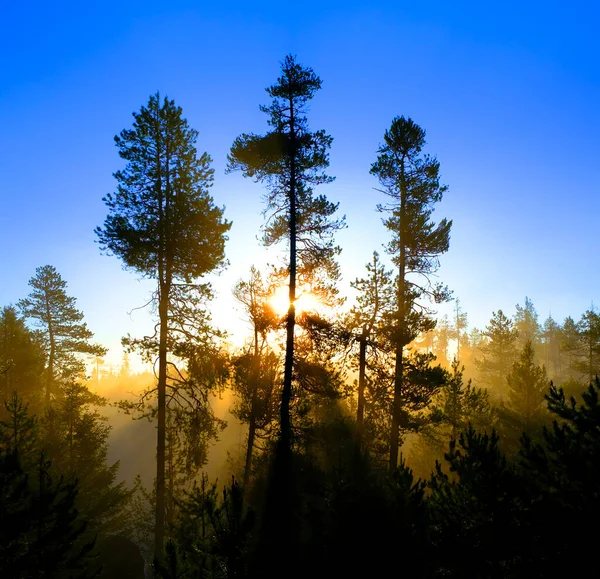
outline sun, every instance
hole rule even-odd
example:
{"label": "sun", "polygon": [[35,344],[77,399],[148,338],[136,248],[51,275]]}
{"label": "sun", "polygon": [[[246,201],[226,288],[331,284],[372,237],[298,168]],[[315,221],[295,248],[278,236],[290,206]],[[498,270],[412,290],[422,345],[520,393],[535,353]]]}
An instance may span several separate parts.
{"label": "sun", "polygon": [[[309,312],[313,312],[319,309],[322,305],[316,296],[309,291],[301,290],[297,292],[299,296],[296,300],[296,313],[299,314]],[[284,316],[287,312],[289,308],[289,290],[287,286],[279,286],[269,301],[274,311],[280,316]]]}

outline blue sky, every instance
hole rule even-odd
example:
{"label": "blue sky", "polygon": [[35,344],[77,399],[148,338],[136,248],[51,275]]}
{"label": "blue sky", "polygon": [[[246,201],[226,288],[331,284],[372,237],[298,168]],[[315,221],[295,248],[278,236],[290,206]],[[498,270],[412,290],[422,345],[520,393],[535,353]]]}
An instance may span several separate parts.
{"label": "blue sky", "polygon": [[448,191],[436,214],[454,219],[450,251],[441,259],[440,279],[450,285],[475,326],[484,327],[493,310],[501,308],[510,314],[528,295],[543,319],[551,311],[556,319],[579,315],[593,302],[600,302],[600,241],[596,233],[600,202],[597,172],[600,158],[600,49],[597,31],[599,9],[594,2],[380,2],[364,3],[340,2],[107,2],[13,2],[4,6],[0,29],[0,191],[1,305],[13,303],[28,293],[27,282],[38,265],[53,264],[61,272],[99,341],[113,347],[125,333],[139,334],[149,326],[145,315],[126,312],[144,303],[151,285],[124,271],[116,258],[101,256],[92,231],[107,215],[102,197],[116,188],[112,173],[122,166],[112,137],[131,124],[132,116],[155,90],[174,98],[199,134],[198,148],[212,155],[216,174],[213,196],[233,223],[227,252],[231,265],[214,283],[220,297],[214,308],[216,322],[239,332],[229,290],[236,280],[247,275],[250,265],[267,259],[255,238],[262,222],[261,187],[236,175],[224,175],[227,151],[238,133],[265,130],[265,117],[257,108],[268,100],[263,89],[276,80],[281,59],[290,52],[320,75],[324,86],[311,105],[310,126],[327,130],[334,137],[330,172],[337,180],[323,189],[347,217],[348,229],[339,234],[344,290],[362,271],[372,252],[389,238],[374,207],[382,200],[368,171],[384,132],[395,115],[410,116],[427,131],[428,152],[437,155]]}

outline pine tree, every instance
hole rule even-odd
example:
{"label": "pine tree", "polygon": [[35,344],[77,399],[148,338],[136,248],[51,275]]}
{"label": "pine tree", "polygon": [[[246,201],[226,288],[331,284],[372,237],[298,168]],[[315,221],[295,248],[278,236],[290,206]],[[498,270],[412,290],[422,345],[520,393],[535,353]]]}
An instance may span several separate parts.
{"label": "pine tree", "polygon": [[[543,429],[543,441],[534,442],[529,436],[523,437],[521,451],[522,463],[527,474],[527,485],[534,489],[534,498],[524,511],[533,526],[531,535],[536,538],[536,549],[532,554],[532,567],[539,576],[584,576],[597,565],[596,547],[597,543],[595,533],[591,532],[600,516],[600,382],[597,377],[583,393],[580,402],[566,396],[563,389],[551,386],[546,396],[548,410],[555,416],[552,425]],[[531,572],[521,576],[534,576]],[[579,553],[577,557],[571,556],[575,552]],[[568,533],[560,532],[568,528]]]}
{"label": "pine tree", "polygon": [[581,375],[575,368],[575,363],[581,354],[582,348],[580,338],[578,325],[570,315],[564,321],[560,331],[560,350],[565,359],[565,373],[572,379]]}
{"label": "pine tree", "polygon": [[551,377],[555,380],[561,376],[562,372],[562,364],[560,342],[561,327],[557,323],[550,314],[543,324],[541,334],[541,338],[543,349],[543,359],[546,367]]}
{"label": "pine tree", "polygon": [[238,302],[244,306],[245,312],[252,326],[252,341],[251,348],[234,359],[234,390],[237,395],[237,401],[232,411],[237,418],[247,423],[249,428],[244,470],[243,487],[247,487],[250,480],[252,457],[257,432],[268,427],[274,418],[273,405],[277,398],[276,382],[279,376],[278,359],[267,344],[267,334],[276,327],[278,320],[269,303],[271,288],[263,280],[259,271],[253,265],[248,281],[239,281],[234,288],[234,296]]}
{"label": "pine tree", "polygon": [[338,204],[331,203],[324,195],[315,195],[314,187],[331,182],[333,178],[324,173],[329,164],[328,151],[333,139],[322,130],[310,131],[306,114],[309,102],[321,87],[321,79],[309,68],[302,67],[293,56],[287,55],[282,64],[281,75],[275,84],[266,89],[272,100],[270,105],[260,107],[268,115],[271,129],[263,135],[241,134],[233,143],[228,160],[228,171],[241,170],[244,175],[266,185],[268,192],[266,199],[268,219],[264,229],[263,243],[269,246],[285,240],[289,245],[289,309],[287,314],[284,377],[281,404],[281,436],[282,448],[290,448],[292,431],[290,411],[294,364],[294,330],[296,323],[297,284],[300,277],[309,279],[320,271],[335,280],[339,274],[334,257],[341,251],[334,245],[333,234],[344,226],[344,220],[334,219]]}
{"label": "pine tree", "polygon": [[455,438],[471,424],[477,429],[483,429],[493,427],[494,419],[493,412],[489,400],[488,393],[483,390],[475,388],[470,380],[465,384],[463,380],[464,366],[460,366],[459,360],[455,358],[452,364],[452,376],[442,390],[443,398],[442,406],[443,422],[448,425],[450,438]]}
{"label": "pine tree", "polygon": [[517,345],[518,333],[510,319],[505,316],[501,309],[494,313],[483,334],[488,341],[479,347],[484,357],[476,363],[484,382],[488,387],[492,396],[496,398],[504,398],[507,391],[506,378],[517,356]]}
{"label": "pine tree", "polygon": [[36,418],[30,415],[27,403],[14,391],[12,396],[4,402],[5,414],[6,418],[0,421],[0,447],[9,452],[15,453],[19,455],[21,465],[25,467],[30,466],[35,461],[40,449],[40,445],[38,435],[38,423]]}
{"label": "pine tree", "polygon": [[577,325],[580,346],[579,349],[579,359],[574,360],[573,367],[584,375],[587,375],[589,383],[593,382],[595,376],[600,373],[600,314],[596,313],[592,308],[583,314]]}
{"label": "pine tree", "polygon": [[534,353],[532,341],[527,341],[524,346],[517,361],[513,364],[512,369],[507,377],[508,391],[508,398],[506,403],[509,425],[516,433],[515,439],[517,439],[522,431],[531,436],[536,432],[540,430],[546,416],[546,410],[545,395],[549,387],[550,383],[547,377],[545,367],[536,365],[534,361]]}
{"label": "pine tree", "polygon": [[77,481],[66,481],[63,477],[54,475],[51,463],[42,454],[31,469],[23,470],[17,453],[0,449],[0,521],[0,577],[48,577],[85,579],[97,576],[99,570],[91,557],[94,542],[84,540],[86,521],[81,518],[75,505],[79,490]]}
{"label": "pine tree", "polygon": [[3,445],[0,449],[0,495],[2,499],[0,503],[0,555],[0,577],[23,577],[27,558],[29,554],[30,542],[33,538],[27,537],[34,524],[34,514],[31,510],[31,493],[28,477],[21,466],[18,452],[7,450]]}
{"label": "pine tree", "polygon": [[44,352],[39,336],[27,329],[23,320],[18,316],[17,311],[14,307],[9,306],[0,309],[0,401],[7,401],[14,391],[33,406],[38,407],[43,388]]}
{"label": "pine tree", "polygon": [[458,439],[459,434],[471,426],[479,430],[488,430],[493,427],[496,419],[496,414],[490,403],[489,396],[486,391],[474,387],[471,380],[465,383],[464,378],[465,367],[461,365],[458,359],[454,358],[451,367],[451,374],[448,379],[439,390],[434,401],[437,413],[436,419],[420,430],[421,437],[412,448],[413,459],[422,472],[427,476],[432,472],[432,455],[437,461],[442,459],[450,441]]}
{"label": "pine tree", "polygon": [[454,324],[452,330],[452,338],[456,340],[457,344],[456,359],[461,360],[461,347],[463,343],[463,339],[466,335],[466,331],[468,324],[468,320],[467,313],[462,310],[460,306],[460,299],[455,299],[455,310],[453,322]]}
{"label": "pine tree", "polygon": [[36,268],[36,275],[28,281],[32,291],[28,297],[19,301],[19,307],[27,319],[31,319],[41,332],[46,355],[46,380],[45,403],[48,408],[52,398],[58,394],[57,383],[68,381],[81,376],[86,368],[77,354],[100,355],[106,354],[106,349],[89,341],[94,336],[83,320],[83,313],[76,308],[76,299],[67,295],[66,290],[67,284],[53,266],[47,265]]}
{"label": "pine tree", "polygon": [[236,399],[231,411],[234,416],[249,427],[244,466],[243,487],[248,487],[252,472],[252,463],[254,451],[262,446],[257,442],[262,439],[271,440],[276,432],[276,421],[280,399],[281,377],[280,359],[266,344],[262,344],[257,355],[252,351],[246,351],[233,358],[233,389]]}
{"label": "pine tree", "polygon": [[526,296],[524,306],[516,305],[516,312],[514,318],[514,327],[518,334],[518,345],[521,350],[529,340],[535,348],[540,338],[540,328],[538,320],[538,315],[532,301]]}
{"label": "pine tree", "polygon": [[170,339],[177,323],[183,323],[190,312],[190,305],[198,293],[209,294],[206,284],[199,286],[196,279],[224,265],[224,243],[231,224],[223,219],[223,209],[216,207],[208,192],[213,180],[210,157],[205,153],[198,158],[195,145],[198,134],[182,116],[182,109],[166,98],[161,102],[157,93],[151,96],[147,105],[134,115],[133,128],[121,132],[115,139],[121,157],[128,164],[114,175],[118,183],[117,192],[103,198],[109,210],[103,228],[96,229],[101,248],[121,258],[127,267],[157,282],[157,288],[152,299],[158,310],[158,338],[141,344],[148,351],[158,353],[158,373],[157,486],[155,554],[162,554],[165,523],[165,454],[166,422],[167,359]]}
{"label": "pine tree", "polygon": [[96,538],[99,546],[108,535],[128,532],[130,512],[128,506],[131,493],[123,481],[119,482],[119,462],[108,464],[108,440],[111,428],[98,410],[106,404],[106,400],[93,393],[83,384],[72,382],[63,387],[63,395],[41,419],[39,425],[40,443],[52,464],[52,472],[69,480],[77,480],[79,490],[75,503],[78,513],[88,522],[82,539],[89,540]]}
{"label": "pine tree", "polygon": [[382,327],[386,311],[390,306],[393,300],[393,291],[391,274],[381,262],[378,254],[374,251],[372,261],[366,265],[367,275],[364,279],[357,279],[350,284],[358,293],[356,306],[350,311],[349,326],[356,334],[355,340],[359,345],[358,368],[359,372],[358,383],[358,394],[356,420],[359,432],[363,429],[365,406],[365,392],[368,380],[367,374],[368,358],[377,355],[377,350],[385,347],[382,341]]}
{"label": "pine tree", "polygon": [[450,339],[452,339],[454,335],[454,330],[446,314],[442,319],[438,320],[434,329],[434,343],[433,352],[437,360],[442,366],[447,367],[449,366],[448,350],[450,343]]}
{"label": "pine tree", "polygon": [[230,484],[224,486],[221,499],[215,483],[209,484],[206,475],[181,502],[182,511],[177,530],[177,541],[167,548],[167,557],[158,563],[158,576],[165,579],[175,577],[248,577],[249,548],[255,538],[251,535],[255,525],[255,512],[245,503],[245,491],[233,477]]}
{"label": "pine tree", "polygon": [[435,322],[417,304],[418,299],[427,295],[438,301],[448,299],[448,293],[445,288],[428,286],[429,276],[439,267],[438,256],[448,250],[451,222],[443,219],[436,225],[431,218],[435,203],[440,201],[447,187],[440,184],[439,172],[440,166],[436,158],[421,154],[425,141],[425,131],[411,120],[403,117],[396,117],[384,136],[384,144],[379,148],[377,161],[371,166],[371,174],[377,176],[383,188],[383,192],[391,198],[391,203],[378,206],[378,210],[391,213],[383,222],[392,234],[392,240],[388,245],[388,249],[398,270],[392,341],[395,347],[395,376],[390,445],[390,468],[394,471],[398,463],[399,433],[402,426],[404,387],[404,349],[418,334],[432,328]]}
{"label": "pine tree", "polygon": [[570,317],[566,318],[559,333],[560,349],[566,359],[565,370],[562,381],[565,386],[567,381],[574,385],[581,381],[582,388],[586,378],[590,383],[596,374],[600,373],[600,315],[591,309],[585,312],[577,323]]}
{"label": "pine tree", "polygon": [[131,370],[130,357],[128,352],[123,352],[122,363],[119,370],[119,378],[126,379],[131,376]]}
{"label": "pine tree", "polygon": [[499,438],[495,431],[480,434],[470,427],[456,440],[452,440],[445,456],[451,474],[446,473],[440,464],[436,464],[436,471],[429,482],[431,492],[428,504],[431,515],[431,536],[440,576],[494,578],[534,576],[529,573],[519,573],[532,541],[531,534],[523,524],[524,505],[527,497],[522,478],[516,468],[509,462],[499,446]]}
{"label": "pine tree", "polygon": [[465,368],[464,376],[467,381],[470,379],[475,379],[476,373],[476,366],[479,353],[479,348],[481,337],[479,330],[475,328],[470,331],[462,333],[460,341],[460,348],[457,352],[460,356],[460,362]]}

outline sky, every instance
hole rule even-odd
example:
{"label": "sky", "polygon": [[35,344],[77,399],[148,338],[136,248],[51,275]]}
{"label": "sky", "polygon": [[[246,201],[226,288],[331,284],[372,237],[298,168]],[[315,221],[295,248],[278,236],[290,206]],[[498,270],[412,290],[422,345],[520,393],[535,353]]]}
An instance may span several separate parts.
{"label": "sky", "polygon": [[143,2],[4,2],[0,22],[0,305],[13,304],[29,293],[28,282],[38,266],[52,264],[59,270],[98,341],[110,347],[114,362],[121,336],[149,331],[149,314],[133,310],[146,302],[153,283],[122,269],[119,259],[101,254],[93,231],[107,216],[102,197],[117,187],[112,174],[123,166],[113,137],[132,123],[132,115],[157,91],[176,100],[192,127],[199,131],[198,150],[210,153],[215,171],[214,199],[233,223],[226,249],[230,267],[211,279],[218,297],[211,308],[216,323],[237,335],[247,330],[230,294],[235,281],[247,277],[250,266],[270,261],[257,239],[263,219],[262,187],[238,174],[225,175],[226,157],[234,138],[242,132],[265,132],[266,116],[258,108],[269,101],[264,89],[277,79],[281,60],[290,53],[320,76],[324,84],[311,103],[310,128],[324,129],[334,137],[329,173],[337,179],[320,190],[338,204],[349,226],[336,237],[341,248],[342,292],[363,272],[366,261],[390,238],[374,206],[384,200],[369,170],[385,131],[395,116],[409,116],[426,130],[427,152],[438,157],[447,192],[434,217],[453,219],[450,250],[441,257],[439,280],[447,283],[468,313],[470,325],[483,328],[498,308],[512,316],[515,304],[531,298],[542,320],[550,314],[560,322],[568,315],[578,318],[592,303],[600,304],[600,238],[597,234],[600,152],[600,43],[597,26],[600,9],[595,2],[326,2]]}

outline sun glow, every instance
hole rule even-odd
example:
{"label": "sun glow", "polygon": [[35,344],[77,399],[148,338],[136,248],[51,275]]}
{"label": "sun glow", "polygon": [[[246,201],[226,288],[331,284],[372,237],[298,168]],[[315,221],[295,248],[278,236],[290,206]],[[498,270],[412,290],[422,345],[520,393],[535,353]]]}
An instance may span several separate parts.
{"label": "sun glow", "polygon": [[[322,305],[315,295],[306,290],[300,290],[297,292],[298,296],[295,302],[296,309],[296,313],[299,314],[306,312],[310,312],[318,310]],[[270,303],[276,313],[281,316],[285,315],[289,308],[289,290],[287,286],[280,286],[274,293],[270,299]]]}

